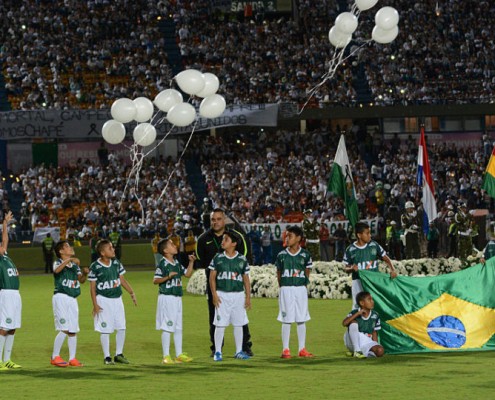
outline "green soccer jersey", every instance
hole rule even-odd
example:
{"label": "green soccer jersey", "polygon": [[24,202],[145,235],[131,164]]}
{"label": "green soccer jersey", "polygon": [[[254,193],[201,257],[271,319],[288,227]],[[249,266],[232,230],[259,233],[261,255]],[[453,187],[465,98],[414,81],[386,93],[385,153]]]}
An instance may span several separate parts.
{"label": "green soccer jersey", "polygon": [[[372,333],[381,329],[381,325],[379,316],[377,312],[371,309],[370,315],[366,319],[361,316],[356,318],[354,321],[356,321],[358,325],[359,332],[363,333],[371,337]],[[355,314],[359,310],[354,309],[346,316],[349,317]]]}
{"label": "green soccer jersey", "polygon": [[13,262],[7,255],[7,252],[2,256],[0,256],[0,289],[19,290],[20,283],[19,282],[19,274],[17,269]]}
{"label": "green soccer jersey", "polygon": [[[346,249],[343,260],[344,264],[349,265],[357,265],[359,270],[365,270],[378,271],[378,260],[382,259],[386,254],[385,250],[380,245],[374,241],[370,241],[370,242],[361,247],[357,245],[357,241],[353,243]],[[359,273],[353,270],[352,275],[353,280],[359,279]]]}
{"label": "green soccer jersey", "polygon": [[484,250],[484,257],[486,261],[494,256],[495,256],[495,240],[490,240],[487,244]]}
{"label": "green soccer jersey", "polygon": [[307,285],[308,281],[306,274],[306,269],[312,269],[312,261],[310,253],[301,247],[297,253],[293,254],[287,249],[285,249],[278,254],[275,263],[277,269],[281,275],[280,286],[303,286]]}
{"label": "green soccer jersey", "polygon": [[249,266],[246,257],[237,252],[234,257],[229,257],[224,252],[216,255],[213,259],[208,268],[217,272],[216,280],[217,290],[225,292],[243,292],[244,290],[243,275],[249,275]]}
{"label": "green soccer jersey", "polygon": [[[69,262],[69,264],[64,267],[60,273],[54,273],[54,281],[55,285],[54,294],[61,293],[75,298],[79,296],[81,292],[80,288],[79,275],[81,275],[81,271],[79,266],[73,262]],[[59,259],[54,262],[53,268],[54,272],[63,262],[63,259]]]}
{"label": "green soccer jersey", "polygon": [[164,282],[159,285],[159,294],[178,296],[183,296],[182,282],[181,277],[185,274],[186,270],[176,259],[174,263],[172,263],[163,257],[158,267],[156,268],[154,278],[163,278],[169,276],[172,271],[178,273],[173,278],[168,280]]}
{"label": "green soccer jersey", "polygon": [[96,282],[96,294],[109,298],[117,298],[122,296],[122,292],[120,276],[125,274],[125,270],[121,263],[116,259],[112,259],[109,266],[107,266],[101,263],[100,259],[97,260],[90,265],[90,272],[87,280]]}

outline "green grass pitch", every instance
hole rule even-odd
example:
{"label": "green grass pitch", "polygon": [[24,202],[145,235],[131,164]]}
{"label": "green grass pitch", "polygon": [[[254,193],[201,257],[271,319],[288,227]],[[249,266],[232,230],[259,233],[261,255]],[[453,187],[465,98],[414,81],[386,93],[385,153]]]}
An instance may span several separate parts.
{"label": "green grass pitch", "polygon": [[[281,348],[280,325],[276,320],[278,307],[276,299],[253,299],[253,307],[249,314],[255,357],[246,361],[233,359],[233,336],[231,326],[227,329],[225,338],[224,363],[214,363],[209,355],[206,297],[186,294],[184,298],[184,351],[195,359],[191,364],[161,366],[161,351],[160,332],[155,330],[155,314],[157,287],[152,284],[153,271],[129,271],[127,277],[137,294],[139,306],[133,307],[127,292],[124,296],[127,320],[127,333],[124,354],[132,361],[130,365],[104,366],[98,333],[93,331],[89,285],[85,284],[79,299],[81,331],[78,336],[78,359],[85,363],[84,368],[59,368],[48,365],[55,335],[51,302],[53,285],[50,275],[21,275],[21,293],[23,301],[23,325],[16,335],[12,359],[24,367],[20,371],[0,372],[0,394],[3,399],[194,399],[367,399],[492,399],[495,381],[492,369],[494,355],[490,352],[475,352],[442,354],[386,356],[382,359],[359,360],[345,357],[342,337],[344,330],[340,323],[352,304],[348,301],[310,300],[311,321],[307,323],[307,348],[317,356],[313,359],[280,359]],[[295,354],[297,347],[297,335],[293,325],[291,339],[291,348]],[[62,357],[67,358],[67,341],[62,349]],[[115,350],[115,336],[111,335],[111,352]]]}

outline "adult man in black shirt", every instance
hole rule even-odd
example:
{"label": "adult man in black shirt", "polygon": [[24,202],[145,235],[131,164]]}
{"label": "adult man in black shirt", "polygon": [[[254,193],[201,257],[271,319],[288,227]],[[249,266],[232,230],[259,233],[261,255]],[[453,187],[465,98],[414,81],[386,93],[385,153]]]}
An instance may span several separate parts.
{"label": "adult man in black shirt", "polygon": [[[215,255],[222,252],[221,244],[225,228],[225,212],[218,208],[213,210],[210,216],[210,221],[211,227],[198,238],[196,245],[196,257],[200,267],[205,269],[206,279],[208,308],[210,329],[209,329],[211,345],[210,348],[213,356],[215,349],[214,339],[215,325],[213,324],[215,312],[209,280],[210,271],[208,267]],[[243,342],[242,349],[247,355],[254,356],[251,348],[252,344],[250,340],[251,337],[247,323],[243,328]],[[238,243],[237,250],[240,254],[247,256],[249,247],[245,237],[240,232],[236,232],[242,237],[242,242]]]}

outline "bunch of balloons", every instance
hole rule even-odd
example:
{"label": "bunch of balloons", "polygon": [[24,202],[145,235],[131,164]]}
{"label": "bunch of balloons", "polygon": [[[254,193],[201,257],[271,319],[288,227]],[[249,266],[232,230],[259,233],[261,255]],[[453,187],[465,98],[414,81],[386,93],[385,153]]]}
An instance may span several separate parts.
{"label": "bunch of balloons", "polygon": [[356,30],[358,26],[358,19],[361,12],[368,10],[375,6],[379,0],[355,0],[350,12],[343,12],[338,15],[335,21],[335,24],[329,31],[328,37],[330,42],[335,48],[334,54],[330,60],[328,70],[322,77],[322,81],[309,91],[310,96],[300,111],[301,113],[314,95],[326,82],[334,77],[337,69],[346,59],[350,57],[362,47],[373,41],[382,44],[391,43],[398,35],[398,29],[399,15],[396,9],[387,6],[380,9],[375,16],[375,26],[372,31],[372,38],[363,43],[355,48],[353,52],[345,56],[346,49],[352,39],[353,34]]}
{"label": "bunch of balloons", "polygon": [[[172,88],[161,91],[152,101],[145,97],[139,97],[133,100],[126,98],[115,100],[111,107],[112,119],[104,123],[102,130],[102,135],[105,141],[111,144],[119,144],[124,140],[126,132],[125,124],[133,121],[137,123],[133,131],[134,143],[143,147],[151,145],[156,139],[157,134],[153,121],[160,111],[167,115],[160,122],[165,119],[171,124],[178,127],[184,127],[193,123],[197,117],[195,107],[188,102],[184,102],[181,91]],[[224,112],[226,105],[224,97],[218,94],[219,82],[217,76],[211,73],[203,73],[194,69],[189,69],[181,72],[174,77],[179,88],[188,95],[203,98],[200,104],[199,113],[201,117],[213,119],[218,117]],[[155,106],[158,110],[155,114]]]}
{"label": "bunch of balloons", "polygon": [[[344,48],[349,44],[352,39],[352,35],[358,27],[358,19],[360,12],[368,10],[375,6],[378,0],[355,0],[355,3],[350,12],[344,12],[338,15],[335,21],[335,25],[329,30],[329,40],[331,44],[337,48]],[[381,44],[386,44],[392,42],[398,35],[398,29],[399,15],[396,9],[387,6],[381,8],[375,15],[375,26],[372,32],[372,40]]]}

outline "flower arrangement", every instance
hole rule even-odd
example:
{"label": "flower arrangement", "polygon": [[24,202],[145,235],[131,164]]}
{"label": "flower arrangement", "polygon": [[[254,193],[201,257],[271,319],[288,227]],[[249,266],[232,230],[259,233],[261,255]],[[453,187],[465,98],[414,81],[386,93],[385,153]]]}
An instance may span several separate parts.
{"label": "flower arrangement", "polygon": [[[327,262],[313,262],[313,269],[307,286],[309,297],[317,299],[348,299],[351,295],[351,276],[344,271],[344,263],[335,261]],[[400,276],[435,276],[458,271],[462,269],[479,263],[482,256],[481,251],[475,255],[470,257],[464,262],[455,257],[434,259],[424,258],[411,260],[393,261],[394,266]],[[252,296],[258,297],[277,298],[279,291],[275,267],[271,264],[261,266],[251,266],[250,275]],[[204,270],[197,270],[189,280],[187,287],[188,292],[194,294],[206,294],[206,279]],[[383,262],[379,262],[379,268],[380,272],[388,272],[387,265]]]}

